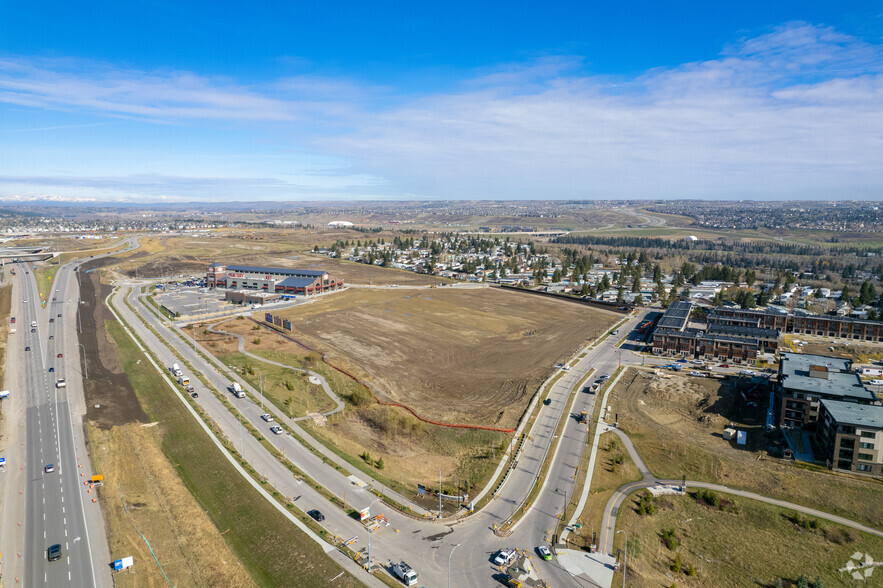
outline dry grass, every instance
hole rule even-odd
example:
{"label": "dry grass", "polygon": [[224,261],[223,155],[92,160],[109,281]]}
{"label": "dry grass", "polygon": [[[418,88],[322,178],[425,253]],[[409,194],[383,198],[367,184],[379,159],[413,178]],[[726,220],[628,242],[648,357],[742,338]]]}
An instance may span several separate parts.
{"label": "dry grass", "polygon": [[107,528],[112,558],[133,555],[137,564],[128,572],[115,575],[115,586],[166,586],[162,573],[139,531],[147,538],[166,574],[175,586],[254,586],[253,582],[226,544],[218,531],[181,481],[175,469],[162,452],[162,433],[158,427],[129,424],[104,430],[88,425],[91,455],[96,471],[103,474],[107,485],[100,490],[101,502]]}
{"label": "dry grass", "polygon": [[[7,348],[8,348],[8,328],[10,324],[12,285],[8,284],[0,287],[0,323],[7,326],[6,330],[0,330],[0,384],[1,386],[5,379]],[[2,407],[2,403],[0,403],[0,422],[2,422],[3,414]]]}
{"label": "dry grass", "polygon": [[[777,577],[794,582],[802,573],[811,581],[820,574],[827,588],[838,586],[879,585],[879,582],[861,583],[838,571],[855,552],[867,553],[877,559],[883,551],[883,539],[823,521],[818,529],[806,529],[788,520],[794,512],[755,501],[719,494],[721,507],[716,508],[697,501],[692,492],[685,496],[664,496],[654,499],[657,514],[640,516],[637,512],[638,491],[631,496],[620,511],[618,528],[628,530],[629,543],[628,584],[634,587],[664,588],[676,583],[679,588],[731,587],[755,588],[773,586]],[[661,534],[664,529],[673,529],[681,545],[671,551],[663,544]],[[670,566],[679,554],[682,562],[682,572],[671,571]],[[624,548],[623,533],[616,536],[616,549]],[[692,563],[697,575],[690,577],[686,572]]]}
{"label": "dry grass", "polygon": [[601,435],[590,492],[584,509],[579,518],[582,528],[577,535],[571,535],[568,540],[572,545],[587,549],[591,542],[593,531],[600,534],[604,509],[609,499],[617,489],[628,483],[641,480],[642,476],[620,440],[614,433],[609,432]]}
{"label": "dry grass", "polygon": [[[665,380],[632,368],[621,380],[611,395],[610,406],[619,416],[619,425],[631,438],[639,454],[655,476],[665,479],[680,479],[683,474],[689,479],[712,482],[747,490],[836,514],[873,526],[879,526],[883,518],[883,503],[879,500],[883,487],[879,481],[824,471],[813,471],[796,467],[789,462],[767,457],[762,427],[765,401],[758,408],[744,413],[738,421],[736,393],[732,387],[713,380],[676,375]],[[721,436],[725,424],[735,420],[739,429],[748,431],[748,449],[739,449]]]}
{"label": "dry grass", "polygon": [[550,372],[552,365],[574,353],[581,345],[600,334],[619,317],[612,313],[566,302],[494,289],[462,290],[440,288],[429,290],[375,290],[353,289],[278,313],[292,320],[293,336],[305,339],[328,356],[329,361],[356,375],[383,399],[404,403],[425,417],[440,421],[514,427],[523,412],[527,401]]}

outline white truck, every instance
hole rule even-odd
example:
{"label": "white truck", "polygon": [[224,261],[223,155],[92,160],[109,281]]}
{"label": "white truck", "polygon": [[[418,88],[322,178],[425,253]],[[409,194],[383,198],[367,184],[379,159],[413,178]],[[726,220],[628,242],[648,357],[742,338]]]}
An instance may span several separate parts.
{"label": "white truck", "polygon": [[175,363],[169,368],[171,373],[177,378],[181,377],[183,373],[180,367],[177,363]]}
{"label": "white truck", "polygon": [[178,383],[186,388],[186,387],[190,385],[190,380],[188,376],[180,375],[177,379]]}
{"label": "white truck", "polygon": [[230,388],[235,396],[238,398],[242,398],[246,396],[246,395],[239,383],[234,381],[235,382],[231,382]]}
{"label": "white truck", "polygon": [[412,586],[418,583],[418,575],[410,566],[403,561],[393,565],[392,568],[393,574],[403,582],[407,586]]}

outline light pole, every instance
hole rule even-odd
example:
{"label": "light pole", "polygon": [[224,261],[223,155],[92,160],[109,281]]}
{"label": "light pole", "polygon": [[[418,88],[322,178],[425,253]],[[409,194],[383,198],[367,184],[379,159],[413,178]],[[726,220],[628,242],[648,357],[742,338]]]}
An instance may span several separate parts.
{"label": "light pole", "polygon": [[[369,575],[371,572],[371,532],[369,529],[368,536],[368,569]],[[381,498],[378,498],[371,502],[367,508],[370,516],[370,509],[372,505],[381,500]]]}
{"label": "light pole", "polygon": [[86,351],[84,345],[78,343],[79,347],[82,348],[83,356],[84,374],[86,379],[88,379],[88,373],[86,357]]}
{"label": "light pole", "polygon": [[455,544],[457,545],[454,545],[449,555],[448,568],[448,588],[450,588],[450,576],[451,574],[450,569],[452,556],[456,548],[460,546],[460,544]]}
{"label": "light pole", "polygon": [[623,563],[623,588],[625,588],[626,576],[627,555],[628,543],[628,537],[627,530],[623,529],[616,532],[616,534],[625,533],[625,547]]}
{"label": "light pole", "polygon": [[261,406],[262,411],[263,409],[263,393],[262,374],[262,370],[259,368],[254,368],[259,372],[260,380],[260,386]]}

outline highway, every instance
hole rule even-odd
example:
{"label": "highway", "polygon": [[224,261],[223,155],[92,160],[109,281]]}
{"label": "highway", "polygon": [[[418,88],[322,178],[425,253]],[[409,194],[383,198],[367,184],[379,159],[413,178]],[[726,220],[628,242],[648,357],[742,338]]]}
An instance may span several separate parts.
{"label": "highway", "polygon": [[[84,259],[65,265],[58,270],[43,307],[31,265],[23,263],[16,264],[19,298],[13,300],[12,314],[16,319],[16,333],[10,335],[9,344],[22,347],[10,356],[22,358],[14,381],[21,387],[13,392],[26,397],[24,436],[25,465],[24,476],[24,502],[23,583],[29,586],[108,586],[113,584],[109,568],[110,558],[100,509],[88,493],[84,482],[92,473],[82,431],[82,417],[85,412],[82,380],[84,373],[77,336],[79,290],[73,277],[74,271]],[[48,561],[48,547],[55,544],[61,545],[60,559]],[[130,239],[129,248],[136,248],[138,244]],[[65,380],[65,387],[57,387],[58,380]],[[54,471],[45,471],[50,463]]]}

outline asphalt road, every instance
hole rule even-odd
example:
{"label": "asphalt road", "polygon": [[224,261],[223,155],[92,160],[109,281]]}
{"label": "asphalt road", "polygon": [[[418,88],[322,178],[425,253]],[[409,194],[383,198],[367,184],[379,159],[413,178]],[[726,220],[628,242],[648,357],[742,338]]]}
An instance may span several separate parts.
{"label": "asphalt road", "polygon": [[[372,560],[381,563],[405,559],[420,573],[421,585],[443,585],[448,579],[448,558],[454,545],[460,545],[451,561],[450,581],[458,586],[487,586],[496,570],[491,563],[496,550],[511,544],[527,550],[548,542],[564,500],[563,491],[573,492],[575,469],[586,443],[586,426],[577,424],[570,411],[577,413],[584,407],[591,410],[594,397],[577,390],[575,403],[571,392],[582,376],[594,367],[598,375],[612,372],[619,362],[619,351],[614,348],[620,337],[610,337],[580,360],[551,389],[552,404],[543,407],[515,468],[497,496],[485,509],[469,518],[439,521],[402,516],[381,504],[372,507],[372,514],[385,513],[391,525],[372,534]],[[332,533],[345,539],[356,538],[353,548],[367,546],[368,534],[362,525],[328,503],[324,498],[305,484],[298,482],[246,432],[240,436],[238,421],[196,378],[190,378],[199,393],[199,402],[237,446],[241,446],[245,457],[284,495],[298,498],[296,504],[304,511],[317,508],[325,514],[324,526]],[[286,455],[325,488],[354,506],[365,507],[376,497],[357,487],[292,438],[268,434],[268,439],[280,449],[285,439]],[[127,298],[150,325],[221,392],[228,395],[229,376],[197,355],[181,337],[142,305],[132,291]],[[569,417],[553,468],[533,508],[509,538],[497,537],[492,529],[510,517],[526,498],[547,452],[555,451],[554,428],[565,413]],[[168,350],[124,304],[118,303],[115,307],[133,327],[148,347],[168,364],[174,361]],[[237,399],[231,395],[227,398],[258,430],[265,431],[270,425],[259,418],[263,412],[269,412],[278,420],[283,417],[268,403],[262,408],[249,398]],[[553,562],[540,562],[543,575],[558,578],[556,585],[574,585],[574,580]],[[620,328],[625,330],[638,322],[636,317]]]}

